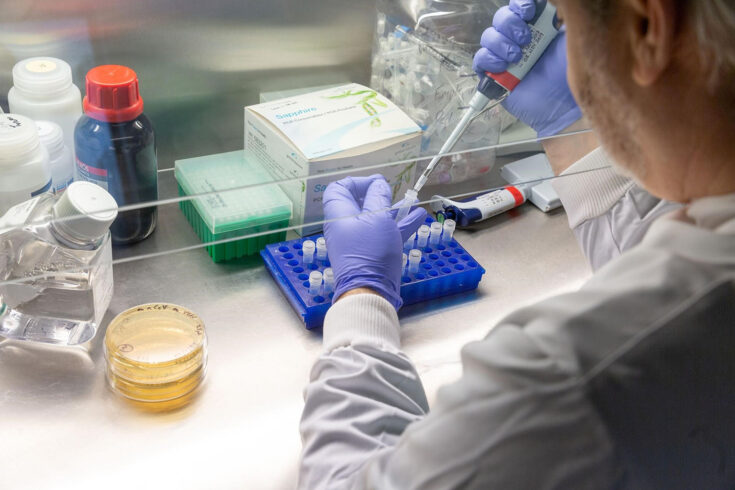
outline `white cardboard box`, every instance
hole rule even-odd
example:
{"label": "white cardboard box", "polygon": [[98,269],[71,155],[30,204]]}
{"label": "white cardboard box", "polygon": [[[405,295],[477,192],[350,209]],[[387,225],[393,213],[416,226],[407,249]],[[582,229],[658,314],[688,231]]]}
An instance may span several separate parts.
{"label": "white cardboard box", "polygon": [[[293,225],[309,224],[296,232],[305,235],[320,231],[322,224],[312,224],[323,220],[322,195],[329,183],[347,176],[383,174],[393,187],[393,202],[402,197],[414,180],[415,162],[378,168],[365,168],[387,163],[409,160],[418,157],[422,130],[392,102],[366,87],[355,83],[246,107],[244,144],[245,150],[277,180],[292,179],[280,184],[293,203]],[[339,175],[320,175],[339,171]]]}

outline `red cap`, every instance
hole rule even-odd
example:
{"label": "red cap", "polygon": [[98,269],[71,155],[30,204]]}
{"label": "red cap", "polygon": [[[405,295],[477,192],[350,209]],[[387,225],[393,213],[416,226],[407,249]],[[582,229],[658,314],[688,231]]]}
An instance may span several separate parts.
{"label": "red cap", "polygon": [[140,96],[137,74],[131,69],[120,65],[101,65],[90,70],[86,76],[86,95],[83,100],[83,106],[85,114],[92,118],[107,122],[124,122],[134,120],[143,112],[143,100]]}

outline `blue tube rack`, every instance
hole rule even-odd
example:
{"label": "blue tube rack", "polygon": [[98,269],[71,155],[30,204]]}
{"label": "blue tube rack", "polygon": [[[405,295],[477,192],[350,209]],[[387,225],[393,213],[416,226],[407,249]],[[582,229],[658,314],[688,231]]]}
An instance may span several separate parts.
{"label": "blue tube rack", "polygon": [[[418,273],[407,272],[403,277],[400,293],[405,306],[449,295],[476,289],[485,271],[470,254],[465,251],[456,240],[452,239],[448,244],[441,244],[434,248],[430,246],[424,247]],[[268,270],[308,330],[322,325],[334,293],[313,296],[309,292],[309,273],[316,270],[322,272],[331,265],[328,260],[324,261],[317,260],[315,253],[313,264],[303,264],[302,243],[306,240],[314,241],[323,235],[320,234],[268,245],[260,253]],[[426,219],[427,225],[434,221],[431,217]]]}

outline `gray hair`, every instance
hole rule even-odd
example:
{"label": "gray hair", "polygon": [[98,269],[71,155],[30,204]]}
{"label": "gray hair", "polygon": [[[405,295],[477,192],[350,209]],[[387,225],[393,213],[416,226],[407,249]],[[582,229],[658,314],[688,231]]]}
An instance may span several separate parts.
{"label": "gray hair", "polygon": [[710,71],[710,85],[713,90],[725,84],[732,85],[732,81],[727,78],[735,73],[735,0],[689,0],[695,30],[700,47],[700,55]]}
{"label": "gray hair", "polygon": [[[698,46],[701,59],[709,71],[709,85],[712,90],[728,85],[735,85],[729,78],[735,74],[735,0],[679,0],[678,3],[684,11],[684,15],[691,17],[699,46]],[[593,17],[601,20],[611,16],[614,0],[582,0],[582,4],[592,13]]]}

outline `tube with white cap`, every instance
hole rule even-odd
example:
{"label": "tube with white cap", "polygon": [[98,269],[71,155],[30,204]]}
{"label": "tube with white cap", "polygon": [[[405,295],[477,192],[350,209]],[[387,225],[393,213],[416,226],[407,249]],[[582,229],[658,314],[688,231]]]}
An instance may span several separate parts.
{"label": "tube with white cap", "polygon": [[312,271],[309,275],[309,294],[314,296],[319,295],[321,289],[323,276],[321,272],[317,271]]}
{"label": "tube with white cap", "polygon": [[316,248],[315,242],[311,240],[306,240],[302,243],[303,263],[307,265],[312,264],[314,261],[315,248]]}
{"label": "tube with white cap", "polygon": [[430,226],[423,225],[419,227],[417,234],[417,240],[416,247],[420,249],[427,247],[428,241],[430,234]]}
{"label": "tube with white cap", "polygon": [[324,237],[319,237],[316,241],[316,250],[317,260],[322,261],[327,261],[327,251],[326,242]]}
{"label": "tube with white cap", "polygon": [[452,219],[445,219],[443,223],[442,239],[442,243],[448,243],[452,240],[453,236],[456,226],[456,222]]}
{"label": "tube with white cap", "polygon": [[325,268],[323,274],[323,286],[324,294],[327,295],[334,290],[334,281],[335,283],[333,268]]}
{"label": "tube with white cap", "polygon": [[408,269],[409,273],[413,273],[413,274],[417,273],[419,269],[419,265],[422,257],[422,253],[419,249],[414,249],[409,252],[408,259]]}
{"label": "tube with white cap", "polygon": [[441,236],[443,227],[441,223],[435,221],[431,223],[430,227],[430,231],[429,244],[430,246],[434,247],[440,243]]}

